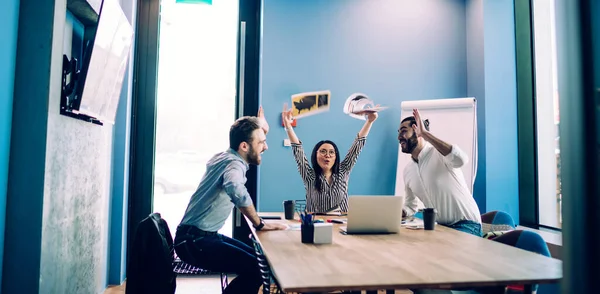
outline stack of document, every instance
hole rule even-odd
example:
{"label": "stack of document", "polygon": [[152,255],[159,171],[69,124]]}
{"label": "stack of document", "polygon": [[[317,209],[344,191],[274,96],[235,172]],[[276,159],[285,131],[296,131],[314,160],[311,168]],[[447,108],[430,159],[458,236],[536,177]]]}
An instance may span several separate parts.
{"label": "stack of document", "polygon": [[424,227],[424,223],[422,219],[418,218],[412,218],[410,219],[405,220],[407,221],[402,221],[402,222],[401,226],[406,227],[410,229],[423,229]]}
{"label": "stack of document", "polygon": [[382,107],[375,105],[373,101],[366,95],[361,93],[354,93],[348,97],[346,101],[343,109],[344,113],[354,118],[362,120],[366,120],[366,114],[370,112],[377,112],[385,109],[388,107]]}

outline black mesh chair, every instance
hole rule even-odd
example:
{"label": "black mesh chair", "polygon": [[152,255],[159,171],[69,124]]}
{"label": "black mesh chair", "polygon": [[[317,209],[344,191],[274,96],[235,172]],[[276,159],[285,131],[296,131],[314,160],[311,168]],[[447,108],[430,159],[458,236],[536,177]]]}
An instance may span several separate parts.
{"label": "black mesh chair", "polygon": [[276,279],[272,275],[271,271],[265,256],[264,255],[262,249],[260,245],[253,235],[254,234],[250,234],[249,237],[252,241],[262,278],[263,294],[277,293],[275,294],[284,293],[279,289],[281,289]]}
{"label": "black mesh chair", "polygon": [[226,273],[221,272],[220,275],[221,283],[221,287],[222,293],[228,285],[228,278]]}
{"label": "black mesh chair", "polygon": [[[172,250],[172,253],[174,257],[173,264],[173,271],[178,274],[205,274],[209,272],[209,271],[200,268],[193,265],[187,263],[179,258],[174,251],[176,246],[182,245],[189,240],[185,240],[180,243],[175,245]],[[223,292],[228,285],[228,278],[227,273],[220,272],[221,292]]]}

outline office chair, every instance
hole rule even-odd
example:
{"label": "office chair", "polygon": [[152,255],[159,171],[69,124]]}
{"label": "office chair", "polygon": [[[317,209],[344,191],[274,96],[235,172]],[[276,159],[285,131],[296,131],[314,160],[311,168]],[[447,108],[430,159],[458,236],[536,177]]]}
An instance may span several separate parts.
{"label": "office chair", "polygon": [[[173,262],[173,271],[178,274],[187,273],[197,273],[205,270],[200,268],[186,262],[182,260],[173,252],[174,259]],[[219,272],[220,276],[220,280],[221,292],[223,293],[225,289],[228,285],[228,278],[227,273]],[[189,240],[185,240],[173,246],[173,251],[178,246],[184,244]]]}
{"label": "office chair", "polygon": [[503,211],[491,211],[481,215],[481,218],[482,222],[487,224],[494,225],[507,225],[513,228],[517,227],[516,226],[514,221],[512,217],[507,213]]}
{"label": "office chair", "polygon": [[[260,271],[263,282],[262,284],[263,288],[263,294],[278,293],[276,294],[285,293],[280,290],[281,289],[276,279],[272,276],[271,271],[265,256],[260,245],[253,235],[254,234],[250,234],[249,237],[252,241],[255,252],[257,258]],[[273,281],[275,289],[271,289],[272,283]],[[273,290],[273,292],[270,291]]]}
{"label": "office chair", "polygon": [[[531,231],[521,230],[514,230],[492,239],[493,241],[500,242],[504,244],[512,246],[525,250],[543,255],[547,257],[551,257],[549,249],[544,239],[540,235],[536,233]],[[511,285],[506,287],[507,293],[519,293],[524,291],[524,286],[520,285]],[[533,293],[537,290],[538,286],[539,285],[535,284],[531,286]]]}
{"label": "office chair", "polygon": [[512,217],[508,213],[501,211],[492,211],[481,215],[482,225],[482,229],[483,237],[487,239],[492,239],[515,229],[516,225]]}
{"label": "office chair", "polygon": [[124,291],[128,294],[142,294],[149,293],[174,294],[176,289],[176,273],[172,272],[173,248],[173,240],[166,221],[162,219],[160,213],[152,213],[138,224],[133,242],[130,247],[131,255],[128,262],[127,277],[127,285]]}

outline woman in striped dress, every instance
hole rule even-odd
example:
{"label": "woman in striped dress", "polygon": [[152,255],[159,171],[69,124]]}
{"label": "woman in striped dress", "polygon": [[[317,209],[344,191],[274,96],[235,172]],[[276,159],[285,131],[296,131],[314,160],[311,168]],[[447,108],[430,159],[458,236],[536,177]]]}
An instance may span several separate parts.
{"label": "woman in striped dress", "polygon": [[328,140],[319,141],[312,150],[311,159],[311,164],[307,159],[303,149],[303,145],[296,135],[291,125],[293,119],[291,109],[287,111],[287,105],[285,105],[282,115],[283,122],[292,146],[293,154],[297,164],[298,170],[302,178],[306,192],[306,210],[315,213],[324,213],[338,210],[343,213],[347,213],[348,209],[348,183],[350,173],[364,145],[372,124],[378,117],[377,113],[369,112],[365,123],[355,139],[344,159],[340,161],[340,156],[339,151],[335,143]]}

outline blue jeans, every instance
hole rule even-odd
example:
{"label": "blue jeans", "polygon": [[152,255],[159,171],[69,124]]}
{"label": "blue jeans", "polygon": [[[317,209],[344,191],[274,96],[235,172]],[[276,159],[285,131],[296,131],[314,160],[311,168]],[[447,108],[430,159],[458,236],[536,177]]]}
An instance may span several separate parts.
{"label": "blue jeans", "polygon": [[216,233],[207,234],[194,227],[184,225],[180,225],[177,230],[175,240],[176,245],[175,250],[180,259],[189,264],[203,269],[217,272],[234,273],[238,276],[231,281],[223,293],[225,294],[252,293],[257,293],[260,287],[262,280],[257,258],[255,254],[254,249],[239,241]]}
{"label": "blue jeans", "polygon": [[447,227],[460,231],[471,234],[476,236],[481,237],[483,236],[481,224],[470,220],[462,220],[458,222],[451,225],[447,225]]}

